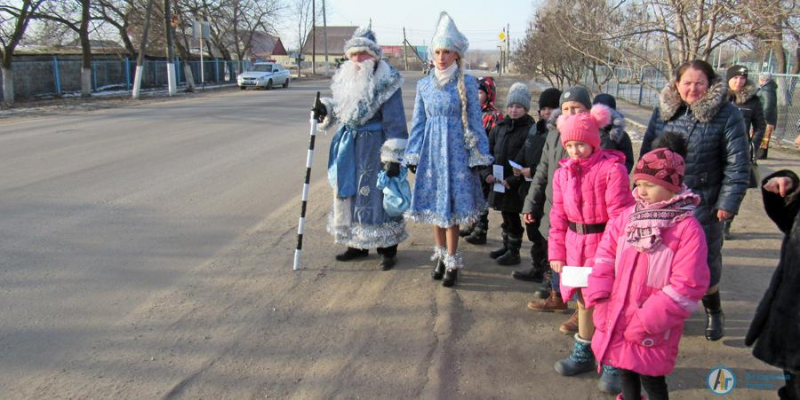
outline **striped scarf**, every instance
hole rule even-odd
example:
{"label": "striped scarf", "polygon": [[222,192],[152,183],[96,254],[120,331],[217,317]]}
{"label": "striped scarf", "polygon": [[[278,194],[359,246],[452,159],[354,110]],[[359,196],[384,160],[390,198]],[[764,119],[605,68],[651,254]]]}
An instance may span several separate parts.
{"label": "striped scarf", "polygon": [[700,202],[700,198],[684,186],[684,190],[680,193],[668,200],[652,204],[648,204],[638,196],[638,191],[634,189],[633,193],[636,200],[635,211],[630,215],[625,230],[627,242],[641,252],[650,252],[662,242],[661,233],[686,218],[691,216],[696,207]]}

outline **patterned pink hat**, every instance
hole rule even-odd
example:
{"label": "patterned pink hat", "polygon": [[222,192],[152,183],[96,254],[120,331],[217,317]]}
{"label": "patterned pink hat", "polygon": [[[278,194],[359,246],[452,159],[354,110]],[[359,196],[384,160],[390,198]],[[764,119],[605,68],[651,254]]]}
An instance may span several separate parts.
{"label": "patterned pink hat", "polygon": [[645,180],[661,186],[675,193],[681,193],[683,186],[685,171],[685,163],[683,157],[666,148],[658,148],[645,154],[638,162],[634,170],[633,180]]}

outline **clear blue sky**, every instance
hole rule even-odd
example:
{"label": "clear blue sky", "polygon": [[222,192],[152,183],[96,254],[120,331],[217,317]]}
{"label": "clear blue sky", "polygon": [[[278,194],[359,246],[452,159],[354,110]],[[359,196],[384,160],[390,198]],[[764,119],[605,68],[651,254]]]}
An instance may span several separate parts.
{"label": "clear blue sky", "polygon": [[[409,41],[415,45],[428,44],[433,34],[439,13],[445,10],[452,16],[458,27],[470,40],[470,49],[496,49],[500,32],[509,23],[512,41],[523,36],[529,20],[534,12],[534,0],[437,0],[396,0],[392,1],[380,0],[367,1],[361,0],[326,0],[327,22],[329,26],[354,25],[360,26],[369,24],[371,17],[373,29],[376,33],[378,41],[383,45],[401,45],[404,26]],[[295,29],[290,26],[278,28],[282,38],[290,47],[295,47],[297,42]],[[320,20],[317,25],[323,25]],[[321,7],[320,0],[317,5]]]}

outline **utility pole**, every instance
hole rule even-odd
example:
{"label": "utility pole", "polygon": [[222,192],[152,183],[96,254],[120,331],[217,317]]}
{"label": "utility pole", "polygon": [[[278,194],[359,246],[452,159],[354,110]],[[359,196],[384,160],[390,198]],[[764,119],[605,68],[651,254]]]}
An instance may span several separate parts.
{"label": "utility pole", "polygon": [[510,24],[507,24],[506,33],[506,55],[505,60],[506,58],[506,73],[508,73],[508,65],[510,54]]}
{"label": "utility pole", "polygon": [[312,0],[312,74],[316,74],[315,70],[316,52],[316,0]]}
{"label": "utility pole", "polygon": [[404,63],[405,71],[408,71],[408,64],[407,47],[407,43],[406,30],[404,26],[403,29],[403,33],[404,37],[403,42],[403,47]]}
{"label": "utility pole", "polygon": [[145,54],[148,37],[148,33],[150,26],[153,3],[154,0],[148,0],[146,9],[145,24],[139,51],[137,58],[137,65],[135,73],[134,84],[132,94],[132,98],[138,100],[139,98],[141,86],[141,82],[144,66],[144,54]]}
{"label": "utility pole", "polygon": [[323,20],[323,30],[324,40],[325,62],[326,76],[330,75],[329,63],[328,54],[327,28],[326,17],[326,13],[325,0],[322,0]]}
{"label": "utility pole", "polygon": [[164,0],[164,10],[165,24],[167,47],[166,51],[167,59],[168,85],[168,92],[170,96],[177,94],[177,86],[174,59],[175,59],[173,47],[173,26],[177,26],[177,17],[174,22],[171,13],[170,0]]}

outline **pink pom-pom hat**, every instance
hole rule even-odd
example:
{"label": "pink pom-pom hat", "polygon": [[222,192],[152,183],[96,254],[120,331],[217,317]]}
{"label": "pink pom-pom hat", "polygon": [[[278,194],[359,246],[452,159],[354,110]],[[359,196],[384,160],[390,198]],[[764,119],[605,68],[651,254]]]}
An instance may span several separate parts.
{"label": "pink pom-pom hat", "polygon": [[589,113],[582,113],[573,115],[569,114],[563,114],[558,117],[557,123],[557,127],[561,137],[561,142],[564,147],[569,141],[578,141],[583,142],[591,146],[596,150],[600,148],[600,143],[599,128],[607,126],[611,123],[611,111],[606,105],[598,104],[592,107]]}

